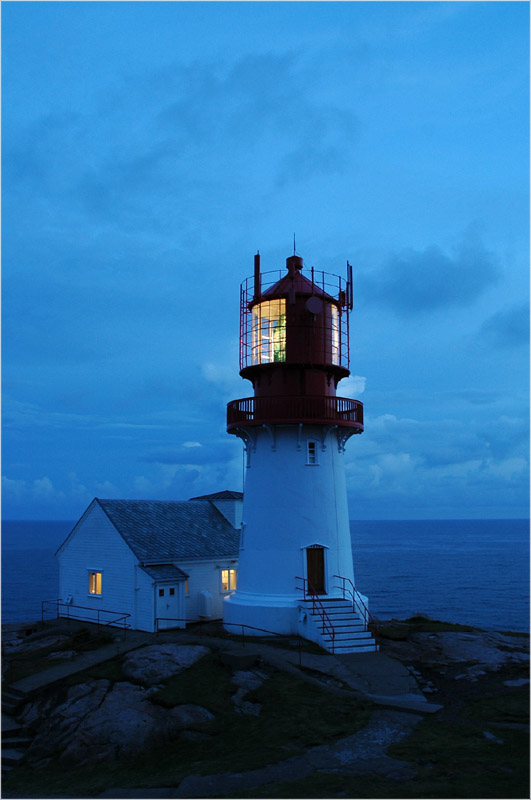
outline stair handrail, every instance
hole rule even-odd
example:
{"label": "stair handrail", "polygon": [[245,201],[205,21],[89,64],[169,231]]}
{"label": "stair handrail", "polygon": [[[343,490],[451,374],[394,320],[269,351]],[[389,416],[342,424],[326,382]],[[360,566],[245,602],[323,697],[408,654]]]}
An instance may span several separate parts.
{"label": "stair handrail", "polygon": [[[359,613],[360,608],[362,612],[361,616],[366,630],[368,629],[369,623],[372,627],[374,632],[375,646],[377,650],[377,639],[379,636],[378,624],[376,618],[372,615],[363,599],[363,597],[350,578],[339,575],[332,576],[342,581],[341,587],[337,585],[333,588],[337,588],[342,591],[344,599],[347,599],[347,592],[350,597],[353,606],[353,610]],[[346,586],[346,583],[350,584],[351,589]]]}
{"label": "stair handrail", "polygon": [[328,633],[330,635],[332,647],[332,653],[335,653],[335,629],[323,605],[318,596],[318,594],[311,582],[305,577],[295,576],[296,580],[302,581],[303,587],[295,586],[298,591],[302,590],[304,595],[304,600],[311,599],[312,603],[312,611],[321,616],[322,634]]}

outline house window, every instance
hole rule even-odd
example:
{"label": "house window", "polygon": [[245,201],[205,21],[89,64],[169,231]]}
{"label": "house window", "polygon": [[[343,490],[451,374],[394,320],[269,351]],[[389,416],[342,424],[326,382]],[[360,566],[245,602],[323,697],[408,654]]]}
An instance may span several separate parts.
{"label": "house window", "polygon": [[317,450],[317,442],[313,441],[307,441],[307,465],[318,465]]}
{"label": "house window", "polygon": [[175,594],[175,588],[170,586],[169,591],[170,596],[174,596]]}
{"label": "house window", "polygon": [[236,590],[236,569],[221,569],[221,589],[223,592],[232,591]]}
{"label": "house window", "polygon": [[163,588],[159,588],[158,592],[159,596],[160,597],[164,597],[165,591]]}
{"label": "house window", "polygon": [[188,596],[189,594],[189,581],[187,578],[185,581],[185,595]]}
{"label": "house window", "polygon": [[94,571],[89,571],[89,594],[94,595],[102,595],[102,572]]}

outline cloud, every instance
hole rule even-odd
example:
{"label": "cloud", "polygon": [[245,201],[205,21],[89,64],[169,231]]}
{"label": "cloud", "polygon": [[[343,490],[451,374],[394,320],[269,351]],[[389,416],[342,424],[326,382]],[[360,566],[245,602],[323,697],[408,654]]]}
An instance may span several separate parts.
{"label": "cloud", "polygon": [[342,380],[341,381],[338,387],[338,396],[352,397],[355,398],[362,394],[365,390],[366,382],[366,377],[355,375],[351,375],[347,378]]}
{"label": "cloud", "polygon": [[518,306],[514,306],[508,309],[500,310],[484,322],[480,330],[479,335],[485,341],[497,347],[504,348],[511,348],[529,344],[529,304],[525,303]]}
{"label": "cloud", "polygon": [[455,247],[452,253],[445,253],[440,247],[433,245],[421,251],[411,249],[390,255],[382,268],[375,274],[361,274],[359,278],[360,292],[365,303],[374,303],[386,306],[401,316],[419,316],[437,310],[468,305],[474,301],[499,278],[499,267],[496,259],[474,236],[469,236],[467,241]]}

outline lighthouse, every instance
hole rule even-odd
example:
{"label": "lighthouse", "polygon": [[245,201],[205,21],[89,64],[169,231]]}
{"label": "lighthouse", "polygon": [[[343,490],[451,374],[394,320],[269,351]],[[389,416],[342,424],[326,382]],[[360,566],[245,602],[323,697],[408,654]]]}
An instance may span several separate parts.
{"label": "lighthouse", "polygon": [[245,452],[245,481],[237,588],[224,601],[224,622],[229,631],[244,624],[246,635],[263,635],[263,631],[301,635],[336,653],[376,649],[368,627],[367,598],[360,594],[355,583],[344,464],[344,448],[351,437],[363,433],[363,405],[358,400],[337,396],[338,383],[349,375],[349,316],[353,303],[352,267],[347,263],[346,278],[311,269],[305,271],[302,258],[294,254],[286,259],[286,270],[261,273],[260,254],[254,257],[254,274],[240,286],[240,375],[251,382],[254,395],[232,401],[227,406],[227,432],[242,438]]}

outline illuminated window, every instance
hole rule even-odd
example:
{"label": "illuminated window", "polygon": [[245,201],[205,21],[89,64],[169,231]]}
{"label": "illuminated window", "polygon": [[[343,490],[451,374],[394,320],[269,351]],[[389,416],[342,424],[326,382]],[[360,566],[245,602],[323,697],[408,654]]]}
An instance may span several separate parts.
{"label": "illuminated window", "polygon": [[284,362],[286,358],[286,317],[285,310],[286,302],[284,298],[261,302],[252,308],[252,364],[259,364],[277,362]]}
{"label": "illuminated window", "polygon": [[93,571],[89,571],[89,594],[94,595],[102,595],[102,572]]}
{"label": "illuminated window", "polygon": [[223,592],[232,591],[236,590],[236,569],[221,569],[221,589]]}
{"label": "illuminated window", "polygon": [[333,303],[330,307],[331,313],[331,351],[332,363],[338,365],[340,362],[340,326],[338,309]]}
{"label": "illuminated window", "polygon": [[318,465],[317,452],[317,442],[313,441],[307,441],[307,465]]}
{"label": "illuminated window", "polygon": [[189,581],[187,578],[185,581],[185,595],[189,595]]}

